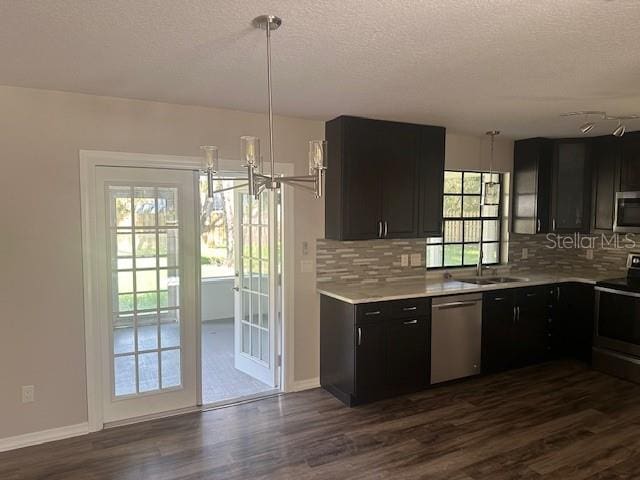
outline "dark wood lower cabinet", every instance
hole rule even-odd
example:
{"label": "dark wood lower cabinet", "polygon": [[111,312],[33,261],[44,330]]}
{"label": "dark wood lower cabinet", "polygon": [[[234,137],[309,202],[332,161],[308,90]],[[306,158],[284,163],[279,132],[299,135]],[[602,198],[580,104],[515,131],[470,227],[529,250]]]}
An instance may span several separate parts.
{"label": "dark wood lower cabinet", "polygon": [[[321,295],[321,347],[320,378],[322,386],[346,404],[351,406],[427,388],[430,384],[431,320],[431,299],[422,298],[354,305]],[[590,363],[593,329],[594,286],[575,283],[558,284],[487,291],[483,295],[482,332],[482,374],[493,373],[531,365],[556,358],[571,357]]]}
{"label": "dark wood lower cabinet", "polygon": [[392,394],[399,394],[423,389],[429,384],[430,358],[428,341],[430,337],[430,322],[427,316],[416,318],[407,318],[390,320],[387,324],[388,337],[387,354],[387,366],[389,385]]}
{"label": "dark wood lower cabinet", "polygon": [[346,404],[350,406],[422,389],[429,385],[430,361],[430,299],[424,298],[369,304],[353,305],[322,295],[321,300],[321,319],[320,378],[322,386]]}
{"label": "dark wood lower cabinet", "polygon": [[592,347],[594,328],[594,304],[595,296],[593,286],[576,283],[566,283],[555,286],[555,313],[553,317],[554,327],[558,340],[555,345],[556,351],[556,356],[576,358],[587,363],[591,363]]}
{"label": "dark wood lower cabinet", "polygon": [[482,373],[492,373],[534,364],[550,358],[551,346],[550,324],[549,319],[552,313],[553,286],[538,286],[488,292],[483,295],[482,367]]}

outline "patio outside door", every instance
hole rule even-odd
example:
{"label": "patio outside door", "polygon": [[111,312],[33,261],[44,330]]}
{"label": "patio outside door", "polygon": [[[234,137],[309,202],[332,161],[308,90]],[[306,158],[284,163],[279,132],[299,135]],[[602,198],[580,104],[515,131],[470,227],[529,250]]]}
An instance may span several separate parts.
{"label": "patio outside door", "polygon": [[236,218],[236,277],[235,326],[234,330],[235,342],[234,362],[237,369],[272,387],[278,387],[277,337],[276,318],[278,309],[276,299],[278,271],[277,247],[278,243],[277,224],[276,193],[269,191],[263,192],[257,200],[245,191],[237,191],[236,196],[237,213]]}
{"label": "patio outside door", "polygon": [[145,168],[96,167],[96,215],[101,287],[97,293],[101,318],[103,398],[103,414],[105,423],[195,406],[197,402],[196,347],[197,298],[196,293],[196,177],[194,172]]}

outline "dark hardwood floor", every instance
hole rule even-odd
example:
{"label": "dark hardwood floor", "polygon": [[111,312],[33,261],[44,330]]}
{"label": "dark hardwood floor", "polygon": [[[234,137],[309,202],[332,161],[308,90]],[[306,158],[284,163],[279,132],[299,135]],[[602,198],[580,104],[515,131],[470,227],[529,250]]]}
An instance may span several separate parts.
{"label": "dark hardwood floor", "polygon": [[557,362],[468,381],[349,410],[322,389],[308,391],[202,413],[192,414],[102,431],[91,435],[0,454],[0,476],[3,480],[26,479],[152,479],[156,480],[191,479],[423,479],[640,479],[640,386],[601,374],[574,362]]}

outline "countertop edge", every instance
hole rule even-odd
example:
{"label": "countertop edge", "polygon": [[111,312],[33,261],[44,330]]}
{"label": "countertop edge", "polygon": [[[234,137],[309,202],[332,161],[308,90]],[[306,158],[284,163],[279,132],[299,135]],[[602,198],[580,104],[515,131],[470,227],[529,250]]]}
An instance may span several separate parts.
{"label": "countertop edge", "polygon": [[345,296],[331,290],[327,290],[320,287],[316,288],[317,293],[323,295],[354,305],[359,304],[375,302],[398,300],[413,298],[422,298],[486,292],[497,290],[562,283],[579,283],[595,285],[597,280],[583,277],[550,277],[543,279],[533,279],[521,282],[514,282],[502,284],[480,285],[475,286],[469,283],[469,287],[461,288],[451,288],[450,290],[429,292],[410,292],[406,294],[356,297]]}

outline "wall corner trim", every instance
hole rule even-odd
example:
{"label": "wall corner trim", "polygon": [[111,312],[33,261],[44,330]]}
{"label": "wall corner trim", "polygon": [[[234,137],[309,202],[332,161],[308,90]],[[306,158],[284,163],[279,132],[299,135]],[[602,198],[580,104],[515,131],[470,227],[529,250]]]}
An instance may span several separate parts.
{"label": "wall corner trim", "polygon": [[89,433],[89,427],[88,422],[72,425],[45,430],[8,437],[4,438],[0,438],[0,452],[12,450],[59,440],[84,435]]}
{"label": "wall corner trim", "polygon": [[304,380],[294,381],[291,388],[290,392],[297,392],[321,387],[320,386],[320,382],[319,377],[314,377],[316,378],[312,378]]}

